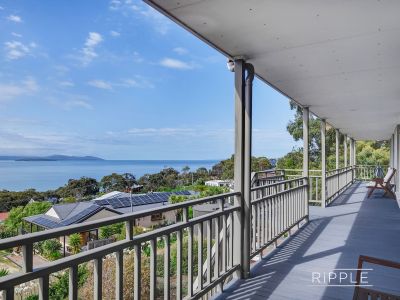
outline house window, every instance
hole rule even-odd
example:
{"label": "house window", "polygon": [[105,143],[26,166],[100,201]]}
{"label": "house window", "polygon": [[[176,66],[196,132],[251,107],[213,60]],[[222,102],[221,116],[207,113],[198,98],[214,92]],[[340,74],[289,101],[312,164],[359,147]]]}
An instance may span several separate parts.
{"label": "house window", "polygon": [[162,213],[159,213],[151,215],[151,221],[158,221],[163,220],[163,216]]}

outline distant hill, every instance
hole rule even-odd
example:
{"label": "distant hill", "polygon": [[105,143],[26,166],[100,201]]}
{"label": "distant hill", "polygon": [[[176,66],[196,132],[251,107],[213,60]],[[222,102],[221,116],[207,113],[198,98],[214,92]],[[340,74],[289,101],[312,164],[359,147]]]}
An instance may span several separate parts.
{"label": "distant hill", "polygon": [[25,161],[89,161],[98,160],[102,160],[104,159],[98,157],[92,156],[76,156],[58,155],[42,156],[44,157],[38,156],[15,156],[9,155],[11,156],[0,156],[0,160],[4,160]]}

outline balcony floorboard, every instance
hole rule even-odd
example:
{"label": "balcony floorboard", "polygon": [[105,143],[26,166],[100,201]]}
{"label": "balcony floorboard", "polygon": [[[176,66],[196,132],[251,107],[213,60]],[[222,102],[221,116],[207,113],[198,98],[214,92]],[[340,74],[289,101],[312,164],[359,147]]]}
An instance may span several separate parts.
{"label": "balcony floorboard", "polygon": [[[370,199],[365,198],[367,190],[364,183],[355,183],[350,187],[328,207],[324,209],[317,207],[310,207],[310,222],[266,257],[259,261],[251,270],[251,277],[246,280],[238,280],[224,291],[217,299],[353,299],[354,286],[344,287],[322,286],[312,285],[312,272],[329,272],[335,269],[356,268],[359,255],[366,255],[400,262],[400,210],[396,201],[388,198],[383,198],[381,191],[376,191]],[[398,282],[400,275],[400,270],[384,269],[378,266],[369,265],[363,267],[375,269],[368,273],[368,282],[376,289],[400,295],[400,286]]]}

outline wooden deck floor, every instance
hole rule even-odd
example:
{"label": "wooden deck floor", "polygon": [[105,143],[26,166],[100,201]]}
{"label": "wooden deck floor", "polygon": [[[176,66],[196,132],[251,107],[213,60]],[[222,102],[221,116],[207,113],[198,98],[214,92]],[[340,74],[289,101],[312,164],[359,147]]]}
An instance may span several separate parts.
{"label": "wooden deck floor", "polygon": [[[312,285],[312,272],[329,272],[335,269],[344,268],[357,268],[358,255],[367,255],[400,262],[400,210],[396,201],[382,197],[379,191],[367,200],[365,184],[357,183],[351,187],[328,207],[324,209],[316,207],[310,207],[310,217],[311,221],[290,238],[252,268],[250,279],[237,281],[224,291],[217,299],[344,299],[352,299],[354,287]],[[380,268],[372,265],[366,265],[374,269],[368,273],[368,283],[374,285],[375,289],[382,290],[400,295],[400,271]]]}

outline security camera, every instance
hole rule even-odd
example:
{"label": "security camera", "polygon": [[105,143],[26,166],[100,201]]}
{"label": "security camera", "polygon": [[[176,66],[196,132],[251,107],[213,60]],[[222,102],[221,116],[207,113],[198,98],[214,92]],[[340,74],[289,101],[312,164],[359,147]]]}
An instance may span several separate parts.
{"label": "security camera", "polygon": [[233,60],[229,59],[227,62],[227,67],[229,71],[234,72],[234,70],[235,64]]}

